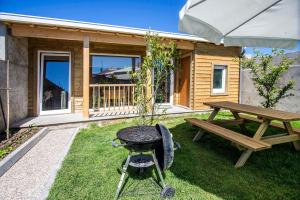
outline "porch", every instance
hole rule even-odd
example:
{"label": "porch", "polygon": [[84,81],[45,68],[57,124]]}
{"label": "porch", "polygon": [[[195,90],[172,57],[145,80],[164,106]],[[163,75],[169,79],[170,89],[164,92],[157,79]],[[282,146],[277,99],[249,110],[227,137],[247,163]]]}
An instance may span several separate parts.
{"label": "porch", "polygon": [[[28,42],[29,46],[29,61],[33,63],[29,67],[29,79],[34,81],[29,83],[28,102],[28,116],[39,116],[52,114],[56,115],[60,114],[81,113],[86,120],[90,120],[92,115],[103,116],[110,115],[112,116],[121,115],[118,113],[135,114],[136,95],[135,83],[132,74],[140,69],[145,55],[147,51],[145,45],[127,44],[120,44],[93,42],[88,40],[84,43],[76,41],[58,40],[39,38],[29,38]],[[190,94],[189,79],[191,59],[190,49],[178,49],[184,55],[188,55],[189,61],[183,64],[186,72],[184,75],[179,76],[177,72],[170,77],[163,88],[165,95],[163,103],[170,105],[182,105],[190,108]],[[82,117],[77,118],[80,122]],[[151,74],[152,78],[156,75]]]}
{"label": "porch", "polygon": [[[41,126],[39,127],[48,126],[55,126],[67,124],[84,123],[104,121],[122,119],[128,118],[132,118],[138,116],[135,110],[115,110],[108,111],[98,112],[91,111],[88,119],[83,117],[82,113],[57,114],[55,115],[42,115],[35,117],[29,117],[19,121],[13,124],[11,128],[23,128],[33,126]],[[192,113],[197,112],[186,107],[178,106],[162,106],[160,114],[171,115],[176,115]],[[166,112],[162,111],[166,108]]]}

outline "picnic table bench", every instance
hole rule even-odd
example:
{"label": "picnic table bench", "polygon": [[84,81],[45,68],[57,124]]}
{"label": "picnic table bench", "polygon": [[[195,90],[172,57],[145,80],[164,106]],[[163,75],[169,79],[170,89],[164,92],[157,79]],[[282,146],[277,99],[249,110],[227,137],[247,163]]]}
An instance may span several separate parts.
{"label": "picnic table bench", "polygon": [[[298,142],[300,139],[300,129],[292,128],[290,121],[300,120],[300,116],[299,114],[253,106],[224,101],[220,102],[209,102],[204,104],[213,108],[213,112],[209,116],[208,120],[202,120],[194,118],[190,118],[184,119],[189,123],[200,128],[193,140],[194,141],[200,140],[204,133],[203,130],[213,133],[247,149],[242,154],[236,163],[234,167],[242,167],[253,152],[271,148],[272,145],[290,142],[292,142],[296,150],[300,150],[300,145]],[[252,138],[242,134],[222,127],[222,125],[228,125],[232,124],[239,125],[244,132],[247,131],[244,125],[248,122],[255,122],[261,124]],[[213,120],[220,110],[221,109],[227,109],[232,113],[235,119],[231,120]],[[268,127],[276,127],[287,131],[287,133],[263,137]],[[271,122],[274,120],[278,122]]]}

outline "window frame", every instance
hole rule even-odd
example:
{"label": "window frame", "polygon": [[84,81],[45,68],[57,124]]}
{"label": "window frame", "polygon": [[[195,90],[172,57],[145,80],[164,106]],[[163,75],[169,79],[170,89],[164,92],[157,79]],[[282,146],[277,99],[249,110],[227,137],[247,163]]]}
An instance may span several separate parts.
{"label": "window frame", "polygon": [[[213,63],[212,65],[211,82],[211,94],[212,96],[221,95],[227,95],[228,81],[228,65],[226,64],[221,64]],[[214,82],[214,70],[216,69],[222,69],[222,88],[218,89],[215,89],[213,84]]]}
{"label": "window frame", "polygon": [[[96,53],[92,52],[94,53],[90,53],[90,74],[92,74],[92,57],[95,56],[100,56],[115,57],[130,57],[128,58],[132,57],[130,58],[136,57],[134,58],[139,58],[141,63],[139,64],[142,65],[142,57],[141,55],[133,54],[119,54],[115,53],[117,54],[111,53]],[[91,80],[90,81],[91,83]]]}

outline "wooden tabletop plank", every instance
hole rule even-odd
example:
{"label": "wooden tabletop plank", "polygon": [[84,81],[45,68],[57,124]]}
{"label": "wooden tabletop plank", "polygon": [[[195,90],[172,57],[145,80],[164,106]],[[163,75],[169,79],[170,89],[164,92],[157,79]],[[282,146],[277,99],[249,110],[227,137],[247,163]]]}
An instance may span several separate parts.
{"label": "wooden tabletop plank", "polygon": [[226,101],[222,101],[218,102],[206,102],[203,104],[214,108],[221,108],[231,110],[231,111],[235,111],[240,113],[244,113],[251,114],[265,118],[273,120],[273,119],[283,121],[293,121],[300,120],[300,114],[283,111],[271,109],[269,108],[265,108],[254,106],[244,104],[240,104]]}

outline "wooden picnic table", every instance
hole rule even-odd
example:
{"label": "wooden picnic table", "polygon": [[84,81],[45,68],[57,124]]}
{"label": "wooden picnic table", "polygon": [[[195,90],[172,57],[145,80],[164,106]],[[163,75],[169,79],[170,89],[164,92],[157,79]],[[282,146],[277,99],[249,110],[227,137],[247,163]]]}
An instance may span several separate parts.
{"label": "wooden picnic table", "polygon": [[[225,101],[219,102],[207,102],[203,104],[212,107],[213,111],[206,122],[198,119],[187,119],[185,120],[196,126],[207,131],[223,137],[224,138],[230,140],[238,145],[241,145],[245,149],[234,167],[242,167],[253,152],[271,148],[272,145],[292,142],[296,150],[300,150],[300,144],[298,143],[300,139],[300,128],[292,128],[291,122],[294,121],[300,120],[300,114],[259,107],[243,104],[241,104]],[[228,124],[232,124],[239,125],[243,132],[248,132],[244,125],[248,122],[255,122],[261,124],[252,138],[230,130],[221,126]],[[215,117],[221,109],[229,110],[233,115],[235,119],[233,120],[215,120]],[[286,130],[287,133],[268,136],[264,136],[264,135],[269,127],[274,127]],[[195,136],[194,141],[200,139],[203,134],[201,131]]]}

